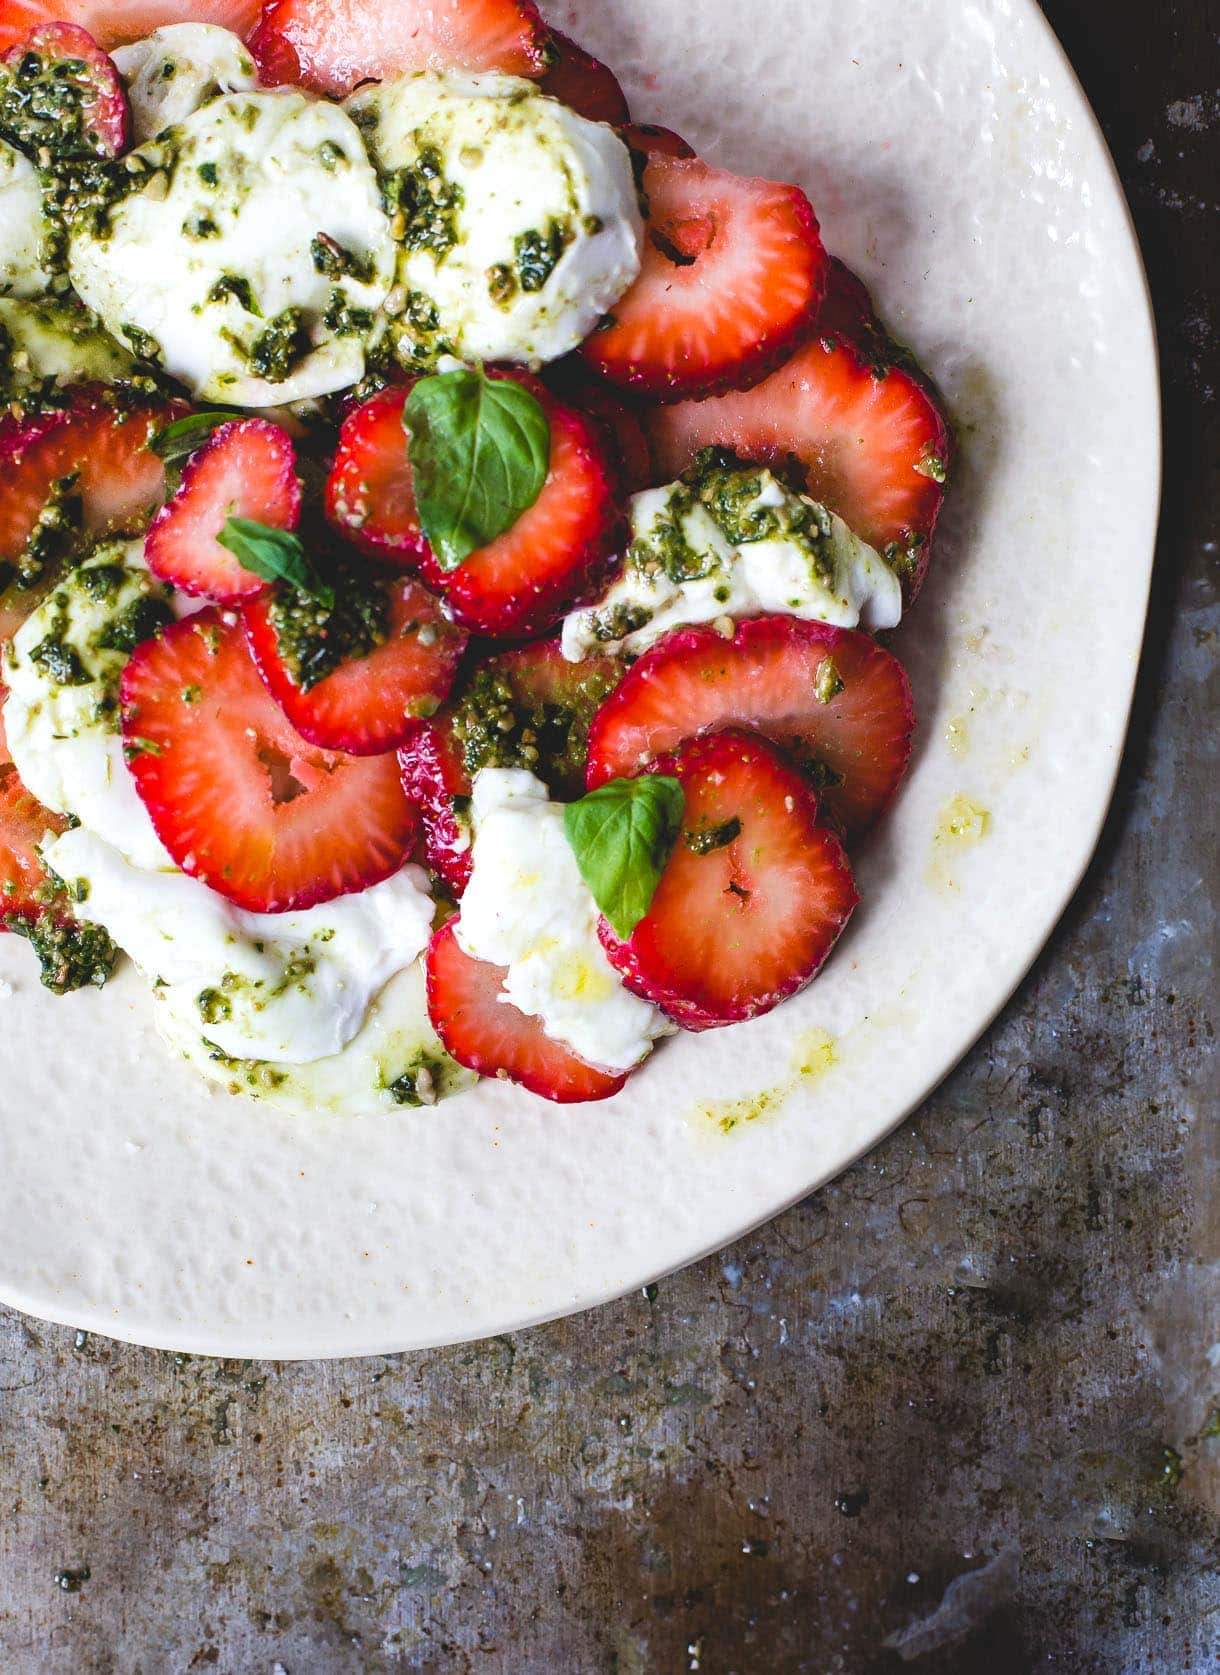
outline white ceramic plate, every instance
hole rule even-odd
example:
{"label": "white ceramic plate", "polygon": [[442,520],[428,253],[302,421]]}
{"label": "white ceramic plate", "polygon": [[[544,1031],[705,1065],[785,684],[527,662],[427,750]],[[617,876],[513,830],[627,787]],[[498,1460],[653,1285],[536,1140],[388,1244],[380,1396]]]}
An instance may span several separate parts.
{"label": "white ceramic plate", "polygon": [[[560,1109],[495,1083],[431,1109],[371,1119],[293,1118],[204,1087],[156,1041],[136,978],[59,1002],[40,991],[23,946],[0,947],[5,1074],[0,1078],[0,1298],[34,1314],[152,1345],[226,1355],[329,1356],[401,1349],[503,1331],[602,1301],[719,1246],[831,1177],[899,1122],[980,1034],[1033,960],[1083,871],[1099,833],[1119,758],[1142,634],[1158,500],[1159,420],[1154,342],[1141,266],[1120,189],[1086,101],[1031,0],[756,0],[707,0],[697,9],[658,0],[581,0],[551,8],[552,19],[618,68],[638,117],[673,125],[716,162],[804,184],[818,209],[828,244],[866,277],[884,314],[938,378],[957,416],[963,450],[928,586],[897,644],[914,680],[920,723],[915,765],[895,811],[857,859],[862,908],[823,977],[803,996],[754,1024],[668,1043],[612,1104]],[[976,842],[948,835],[946,809],[971,808],[983,830]]]}

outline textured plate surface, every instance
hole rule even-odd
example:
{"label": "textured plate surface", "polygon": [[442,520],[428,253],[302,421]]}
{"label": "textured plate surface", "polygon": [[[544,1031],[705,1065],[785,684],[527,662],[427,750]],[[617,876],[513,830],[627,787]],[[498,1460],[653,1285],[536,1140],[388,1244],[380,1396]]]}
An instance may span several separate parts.
{"label": "textured plate surface", "polygon": [[319,1356],[394,1350],[501,1331],[600,1301],[720,1245],[831,1176],[898,1122],[977,1037],[1032,961],[1092,853],[1117,768],[1141,638],[1158,501],[1159,429],[1155,353],[1139,258],[1113,171],[1084,100],[1039,12],[1026,0],[760,0],[745,30],[737,0],[706,0],[692,40],[689,8],[650,0],[586,0],[550,8],[552,18],[618,68],[638,117],[669,123],[719,163],[804,184],[830,244],[873,285],[881,311],[942,383],[960,427],[962,454],[930,581],[896,645],[914,680],[921,725],[913,771],[894,813],[857,859],[862,906],[826,974],[802,997],[755,1024],[668,1043],[612,1104],[560,1110],[494,1084],[432,1109],[373,1119],[295,1119],[206,1088],[161,1048],[135,977],[59,1002],[39,991],[24,946],[1,945],[0,1297],[37,1315],[154,1345],[225,1355]]}

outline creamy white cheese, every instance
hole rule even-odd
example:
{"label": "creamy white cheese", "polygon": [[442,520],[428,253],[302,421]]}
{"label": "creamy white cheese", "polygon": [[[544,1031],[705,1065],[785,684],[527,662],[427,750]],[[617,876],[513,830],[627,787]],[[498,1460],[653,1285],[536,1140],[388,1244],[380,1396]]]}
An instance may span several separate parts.
{"label": "creamy white cheese", "polygon": [[456,935],[459,945],[471,956],[507,968],[502,997],[523,1012],[538,1017],[546,1033],[595,1066],[620,1073],[634,1067],[648,1054],[654,1041],[674,1028],[658,1009],[627,991],[603,950],[597,931],[599,914],[564,833],[562,805],[549,802],[545,785],[525,770],[483,769],[475,778],[472,802],[473,870],[462,899]]}
{"label": "creamy white cheese", "polygon": [[0,343],[7,337],[5,388],[10,395],[23,393],[50,378],[62,386],[86,379],[110,383],[131,374],[133,358],[96,324],[87,312],[71,301],[50,297],[31,299],[0,296]]}
{"label": "creamy white cheese", "polygon": [[394,225],[402,248],[388,333],[403,364],[431,363],[445,349],[469,360],[550,361],[575,347],[630,285],[639,272],[642,226],[628,150],[610,127],[586,120],[540,92],[534,83],[509,76],[423,73],[357,91],[347,102],[398,212]]}
{"label": "creamy white cheese", "polygon": [[[130,171],[149,170],[137,187],[110,207],[108,228],[78,228],[69,245],[69,272],[77,291],[110,330],[204,398],[259,408],[322,395],[355,383],[363,374],[365,340],[393,277],[395,252],[378,185],[357,130],[340,108],[293,91],[235,93],[214,99],[156,140],[138,148],[126,160]],[[278,340],[288,347],[280,365],[272,352]]]}
{"label": "creamy white cheese", "polygon": [[883,629],[895,626],[901,617],[902,597],[898,578],[876,551],[854,535],[841,518],[804,496],[791,493],[768,471],[751,467],[688,483],[679,481],[633,496],[630,515],[633,537],[621,573],[597,604],[570,612],[562,627],[562,650],[572,662],[602,650],[639,654],[678,626],[764,614],[786,614],[849,628]]}
{"label": "creamy white cheese", "polygon": [[47,227],[37,172],[27,156],[6,142],[0,139],[0,295],[34,297],[46,289],[50,276],[43,265],[43,248]]}
{"label": "creamy white cheese", "polygon": [[83,826],[42,846],[45,860],[73,891],[78,917],[103,926],[153,984],[167,1011],[226,1055],[276,1062],[308,1062],[338,1053],[358,1032],[373,999],[392,974],[416,959],[430,936],[433,912],[425,873],[412,865],[369,889],[297,913],[261,914],[246,912],[181,871],[140,868]]}
{"label": "creamy white cheese", "polygon": [[[168,600],[168,592],[146,571],[142,540],[103,543],[80,568],[70,571],[37,607],[4,650],[0,677],[10,690],[3,709],[8,748],[23,782],[50,809],[73,815],[139,867],[172,866],[138,794],[124,758],[118,718],[118,687],[130,651],[105,644],[117,623],[144,599]],[[76,661],[71,680],[63,680],[65,655]]]}
{"label": "creamy white cheese", "polygon": [[198,23],[180,23],[157,28],[146,38],[116,49],[111,56],[125,82],[131,111],[134,143],[139,144],[185,119],[218,94],[254,90],[258,85],[257,71],[252,57],[238,36],[221,27]]}
{"label": "creamy white cheese", "polygon": [[245,1094],[302,1117],[316,1117],[321,1111],[349,1117],[383,1117],[396,1115],[408,1121],[419,1117],[419,1110],[473,1085],[478,1077],[453,1062],[444,1051],[429,1018],[422,960],[417,960],[393,975],[371,1004],[362,1027],[338,1053],[304,1063],[277,1063],[224,1053],[197,1021],[179,1014],[154,990],[154,1021],[165,1042],[203,1076],[234,1094]]}

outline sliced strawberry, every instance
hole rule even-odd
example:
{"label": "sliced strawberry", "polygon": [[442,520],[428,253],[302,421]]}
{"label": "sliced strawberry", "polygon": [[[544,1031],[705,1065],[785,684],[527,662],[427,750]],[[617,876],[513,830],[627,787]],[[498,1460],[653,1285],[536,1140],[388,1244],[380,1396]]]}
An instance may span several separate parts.
{"label": "sliced strawberry", "polygon": [[271,37],[279,37],[297,56],[302,84],[331,95],[345,94],[362,80],[386,80],[424,70],[502,71],[528,77],[540,77],[551,63],[548,32],[531,0],[352,0],[272,0],[265,8],[259,34],[259,58],[273,55]]}
{"label": "sliced strawberry", "polygon": [[0,767],[0,921],[6,918],[35,919],[45,910],[50,881],[36,848],[49,832],[58,835],[66,829],[68,820],[44,807],[23,785],[14,767],[7,763]]}
{"label": "sliced strawberry", "polygon": [[257,66],[260,85],[268,88],[289,85],[300,85],[304,78],[300,61],[295,50],[285,38],[269,25],[267,18],[263,15],[249,37],[247,44]]}
{"label": "sliced strawberry", "polygon": [[588,729],[595,713],[622,676],[623,666],[612,657],[592,657],[575,665],[564,658],[556,640],[510,649],[474,667],[460,693],[433,717],[415,724],[399,751],[404,787],[421,810],[427,863],[460,895],[470,876],[469,831],[464,819],[475,773],[484,766],[527,768],[546,783],[553,799],[568,800],[583,793]]}
{"label": "sliced strawberry", "polygon": [[244,37],[257,20],[261,0],[0,0],[0,50],[22,41],[39,25],[58,20],[85,28],[105,51],[138,40],[165,25],[187,22],[216,24]]}
{"label": "sliced strawberry", "polygon": [[588,119],[617,126],[627,123],[630,117],[627,101],[619,82],[611,70],[569,38],[556,30],[551,30],[550,39],[556,58],[539,83],[542,91]]}
{"label": "sliced strawberry", "polygon": [[371,557],[393,564],[397,568],[413,568],[428,548],[419,524],[403,425],[403,412],[410,387],[385,388],[350,412],[343,421],[333,467],[327,480],[325,502],[327,516],[337,530]]}
{"label": "sliced strawberry", "polygon": [[284,596],[282,589],[247,604],[243,618],[254,659],[267,687],[301,736],[315,745],[360,756],[379,755],[396,748],[414,730],[418,717],[433,714],[449,694],[468,636],[443,616],[436,598],[413,578],[374,579],[368,587],[376,609],[384,610],[387,639],[366,654],[346,660],[314,684],[304,684],[284,656],[277,627],[277,611]]}
{"label": "sliced strawberry", "polygon": [[642,270],[637,280],[585,343],[581,352],[602,377],[660,401],[673,401],[751,385],[766,375],[809,331],[821,302],[828,261],[810,202],[797,187],[739,177],[673,152],[671,135],[658,140],[632,140],[649,147],[642,182],[648,213]]}
{"label": "sliced strawberry", "polygon": [[146,556],[150,570],[186,593],[224,603],[244,600],[267,590],[268,581],[245,568],[217,539],[230,515],[285,529],[295,529],[300,512],[301,490],[295,467],[295,452],[291,438],[277,425],[257,417],[221,424],[189,459],[177,491],[152,522],[146,541]]}
{"label": "sliced strawberry", "polygon": [[428,1007],[434,1028],[452,1059],[481,1075],[515,1081],[532,1093],[559,1103],[587,1102],[611,1097],[623,1087],[627,1076],[611,1074],[586,1063],[563,1044],[547,1036],[537,1018],[525,1014],[501,997],[505,969],[472,958],[457,945],[455,917],[434,935],[426,956]]}
{"label": "sliced strawberry", "polygon": [[770,616],[741,621],[732,638],[723,638],[713,625],[683,629],[670,635],[637,661],[594,719],[588,739],[588,788],[629,775],[690,738],[728,728],[751,728],[786,748],[821,788],[826,806],[848,833],[860,832],[875,820],[895,794],[909,758],[915,717],[910,687],[902,665],[867,634],[785,616]]}
{"label": "sliced strawberry", "polygon": [[106,535],[138,531],[165,497],[165,466],[148,447],[149,438],[184,409],[178,404],[117,405],[104,391],[82,386],[63,409],[7,425],[0,436],[0,642],[7,640],[34,607],[65,556]]}
{"label": "sliced strawberry", "polygon": [[399,869],[415,840],[416,822],[392,755],[362,758],[322,751],[297,734],[258,676],[240,623],[207,607],[138,647],[124,671],[121,694],[124,747],[136,785],[163,843],[179,866],[243,908],[271,912],[304,908],[377,883]]}
{"label": "sliced strawberry", "polygon": [[518,638],[545,632],[572,606],[595,592],[614,551],[620,527],[618,472],[600,423],[558,402],[538,380],[517,371],[494,374],[518,380],[535,394],[547,414],[550,427],[550,469],[539,497],[502,536],[474,552],[454,570],[445,571],[426,548],[420,562],[421,575],[444,597],[453,616],[472,631],[496,638]]}
{"label": "sliced strawberry", "polygon": [[591,375],[579,356],[572,355],[545,369],[546,382],[564,402],[598,421],[610,443],[620,471],[623,492],[629,495],[637,492],[653,483],[651,452],[638,411],[618,391],[612,391]]}
{"label": "sliced strawberry", "polygon": [[807,984],[821,967],[859,900],[840,838],[819,822],[818,795],[803,777],[760,737],[729,731],[688,743],[676,755],[659,759],[654,769],[679,779],[685,798],[682,828],[648,911],[625,942],[602,921],[602,943],[629,987],[658,1005],[687,1030],[702,1030],[760,1016]]}
{"label": "sliced strawberry", "polygon": [[626,145],[641,158],[640,168],[645,167],[649,158],[653,156],[663,156],[682,159],[696,157],[695,150],[684,139],[672,130],[656,124],[629,123],[622,130],[621,137]]}
{"label": "sliced strawberry", "polygon": [[130,116],[125,89],[116,67],[91,34],[74,23],[52,21],[37,26],[21,42],[11,45],[0,60],[0,119],[22,146],[34,156],[45,148],[53,156],[118,156],[129,142]]}
{"label": "sliced strawberry", "polygon": [[857,534],[887,556],[899,571],[908,603],[917,593],[927,567],[929,543],[941,505],[951,453],[950,432],[944,415],[926,386],[906,368],[876,360],[884,338],[870,327],[858,342],[844,334],[840,323],[857,315],[861,300],[841,285],[836,290],[830,331],[801,347],[778,371],[748,391],[666,407],[650,414],[646,422],[660,481],[679,475],[704,445],[723,444],[749,459],[768,464],[801,463],[809,493],[839,514]]}

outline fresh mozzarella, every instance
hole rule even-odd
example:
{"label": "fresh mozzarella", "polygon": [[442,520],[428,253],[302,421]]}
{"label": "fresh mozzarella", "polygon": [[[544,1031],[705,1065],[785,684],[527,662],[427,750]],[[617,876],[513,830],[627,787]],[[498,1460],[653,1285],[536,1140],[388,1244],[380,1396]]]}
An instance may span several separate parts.
{"label": "fresh mozzarella", "polygon": [[99,226],[93,219],[73,231],[68,268],[77,291],[110,330],[204,398],[259,408],[319,396],[358,382],[363,373],[365,340],[394,275],[395,252],[378,185],[356,128],[339,107],[290,91],[229,94],[215,99],[126,159],[131,190],[117,198]]}
{"label": "fresh mozzarella", "polygon": [[412,1116],[412,1112],[473,1085],[478,1078],[449,1059],[429,1019],[422,961],[417,960],[394,975],[371,1004],[361,1029],[339,1053],[305,1063],[272,1063],[224,1053],[197,1022],[179,1014],[154,990],[154,1020],[166,1044],[203,1076],[235,1095],[246,1094],[308,1119],[324,1112],[350,1117]]}
{"label": "fresh mozzarella", "polygon": [[137,866],[82,825],[43,846],[44,859],[70,887],[78,917],[103,926],[149,980],[181,1027],[199,1032],[224,1055],[272,1062],[306,1063],[338,1053],[360,1030],[371,1002],[392,974],[415,960],[430,936],[433,910],[425,873],[411,865],[370,889],[297,913],[259,914],[243,911],[203,884],[172,868],[156,871]]}
{"label": "fresh mozzarella", "polygon": [[221,27],[198,23],[180,23],[157,28],[146,38],[116,49],[111,57],[127,85],[135,143],[141,143],[186,118],[219,94],[254,90],[259,83],[253,58],[238,36]]}
{"label": "fresh mozzarella", "polygon": [[120,629],[137,612],[168,601],[168,592],[150,576],[144,564],[142,541],[103,543],[80,568],[71,571],[31,614],[5,649],[0,677],[10,690],[3,709],[8,748],[23,782],[47,807],[76,817],[134,864],[154,868],[172,865],[139,797],[124,757],[118,717],[118,685],[131,648]]}
{"label": "fresh mozzarella", "polygon": [[611,127],[586,120],[540,92],[534,83],[509,76],[422,73],[357,91],[346,105],[363,132],[391,203],[397,206],[394,228],[400,241],[399,281],[391,305],[390,340],[404,365],[430,364],[445,350],[471,360],[550,361],[574,348],[630,285],[639,272],[642,229],[629,153]]}
{"label": "fresh mozzarella", "polygon": [[49,379],[61,386],[87,379],[110,383],[131,375],[134,364],[131,356],[103,331],[85,310],[71,301],[49,297],[23,300],[14,296],[0,297],[0,388],[8,399],[36,387]]}
{"label": "fresh mozzarella", "polygon": [[35,297],[47,288],[50,277],[43,265],[44,240],[47,229],[37,171],[23,153],[0,139],[0,296]]}
{"label": "fresh mozzarella", "polygon": [[678,626],[764,614],[786,614],[845,627],[891,628],[901,619],[901,587],[894,573],[875,550],[858,538],[838,516],[804,496],[789,492],[768,470],[713,468],[705,477],[672,483],[634,496],[631,503],[632,540],[620,575],[597,604],[571,612],[562,626],[562,650],[571,662],[603,650],[638,655]]}
{"label": "fresh mozzarella", "polygon": [[648,1054],[655,1039],[673,1030],[659,1009],[628,992],[606,956],[598,936],[599,913],[565,836],[562,805],[549,802],[545,785],[525,770],[483,769],[475,778],[471,808],[475,831],[472,875],[464,893],[456,933],[459,944],[470,956],[507,968],[502,998],[541,1021],[544,1031],[591,1064],[616,1072],[630,1070]]}

